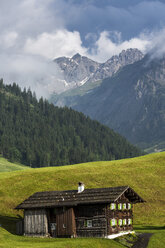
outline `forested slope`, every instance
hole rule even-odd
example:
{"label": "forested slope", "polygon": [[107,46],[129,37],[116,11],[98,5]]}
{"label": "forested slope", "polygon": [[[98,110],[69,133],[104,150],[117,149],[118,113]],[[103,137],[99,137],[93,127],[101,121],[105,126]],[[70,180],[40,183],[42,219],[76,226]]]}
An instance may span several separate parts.
{"label": "forested slope", "polygon": [[89,161],[118,159],[137,156],[141,154],[139,150],[130,144],[122,137],[113,131],[97,122],[90,119],[83,114],[67,108],[58,108],[44,100],[43,99],[37,100],[34,94],[29,90],[24,89],[23,92],[15,83],[12,85],[4,85],[1,79],[0,86],[0,154],[12,161],[16,161],[26,165],[30,165],[31,167],[52,166],[77,163]]}

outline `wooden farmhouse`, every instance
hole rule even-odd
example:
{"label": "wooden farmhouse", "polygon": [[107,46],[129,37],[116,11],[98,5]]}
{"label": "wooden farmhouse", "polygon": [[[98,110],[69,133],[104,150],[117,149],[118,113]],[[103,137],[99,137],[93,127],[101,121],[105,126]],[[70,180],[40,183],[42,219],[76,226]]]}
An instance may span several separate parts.
{"label": "wooden farmhouse", "polygon": [[84,189],[84,184],[80,183],[79,184],[78,190],[60,191],[38,192],[34,194],[15,208],[18,209],[24,209],[24,235],[31,236],[41,236],[64,237],[110,237],[110,235],[122,232],[129,232],[133,230],[133,212],[132,210],[133,204],[145,202],[133,189],[128,186],[106,188]]}

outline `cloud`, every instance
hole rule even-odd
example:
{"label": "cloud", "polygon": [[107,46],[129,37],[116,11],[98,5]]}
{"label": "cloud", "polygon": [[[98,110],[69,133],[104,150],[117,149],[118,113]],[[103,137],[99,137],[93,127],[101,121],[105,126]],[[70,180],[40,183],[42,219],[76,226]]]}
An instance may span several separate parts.
{"label": "cloud", "polygon": [[89,57],[97,61],[103,62],[112,56],[119,53],[124,49],[136,47],[145,52],[152,51],[152,56],[161,56],[165,51],[164,41],[165,39],[165,32],[163,28],[165,25],[165,3],[160,1],[125,0],[123,5],[123,0],[116,1],[114,0],[105,0],[101,1],[97,0],[21,0],[0,0],[0,76],[8,83],[15,81],[23,87],[25,86],[37,91],[38,96],[44,95],[46,97],[50,89],[54,87],[60,92],[63,82],[63,76],[60,72],[58,66],[51,62],[53,58],[63,56],[72,57],[76,52]]}
{"label": "cloud", "polygon": [[24,49],[26,53],[34,54],[38,54],[50,59],[52,59],[61,56],[66,56],[70,57],[74,55],[74,54],[78,52],[83,55],[86,54],[87,50],[85,47],[83,47],[79,32],[75,31],[74,32],[70,32],[64,29],[62,29],[56,31],[52,33],[43,33],[35,38],[37,39],[28,38],[25,44],[25,45]]}
{"label": "cloud", "polygon": [[3,46],[4,50],[5,48],[7,49],[14,46],[18,37],[18,33],[14,31],[10,32],[6,32],[1,35],[0,36],[0,46]]}
{"label": "cloud", "polygon": [[[142,35],[138,37],[133,38],[129,40],[122,41],[121,33],[117,32],[113,32],[103,31],[97,39],[95,35],[93,39],[94,41],[92,49],[88,49],[82,45],[82,41],[79,32],[75,31],[71,32],[64,29],[62,30],[57,30],[53,33],[44,33],[32,39],[32,38],[27,39],[26,44],[25,42],[24,50],[27,54],[40,55],[46,58],[51,59],[56,58],[61,56],[72,57],[76,53],[87,56],[95,60],[100,62],[104,62],[112,56],[118,54],[123,50],[130,48],[137,48],[145,53],[146,47],[149,43],[146,36]],[[92,34],[87,34],[87,39],[92,38]]]}
{"label": "cloud", "polygon": [[156,32],[150,34],[150,41],[147,46],[146,49],[150,56],[150,58],[151,60],[156,58],[160,59],[165,56],[165,28],[162,28],[162,29]]}
{"label": "cloud", "polygon": [[7,56],[6,54],[0,54],[0,60],[4,62],[2,64],[1,62],[0,77],[4,78],[6,83],[10,83],[14,82],[19,83],[22,88],[26,87],[26,88],[30,87],[32,91],[36,91],[37,97],[43,96],[47,98],[50,94],[49,90],[52,89],[52,85],[56,85],[57,83],[57,91],[59,91],[59,83],[57,79],[57,78],[62,80],[63,76],[59,70],[59,69],[56,64],[49,60],[47,60],[41,56],[20,54],[15,55],[15,54]]}
{"label": "cloud", "polygon": [[91,51],[92,58],[98,61],[103,62],[110,58],[110,57],[114,55],[118,55],[122,50],[125,50],[131,48],[137,48],[143,52],[145,53],[147,45],[149,45],[149,41],[146,38],[146,37],[136,37],[129,40],[122,41],[121,38],[121,34],[117,32],[111,32],[105,31],[101,33],[99,38],[96,42],[95,44],[95,48]]}

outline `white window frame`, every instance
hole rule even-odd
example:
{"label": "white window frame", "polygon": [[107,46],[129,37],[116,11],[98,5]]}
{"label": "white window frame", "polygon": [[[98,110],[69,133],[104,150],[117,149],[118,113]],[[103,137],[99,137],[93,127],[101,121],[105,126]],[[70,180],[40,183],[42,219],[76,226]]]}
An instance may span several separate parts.
{"label": "white window frame", "polygon": [[118,206],[118,210],[122,210],[122,203],[119,203]]}
{"label": "white window frame", "polygon": [[110,220],[111,226],[114,227],[116,226],[116,219],[114,218]]}
{"label": "white window frame", "polygon": [[56,223],[50,223],[50,227],[52,231],[56,230]]}
{"label": "white window frame", "polygon": [[111,203],[110,206],[111,211],[112,210],[116,210],[116,203]]}
{"label": "white window frame", "polygon": [[88,228],[92,227],[92,220],[87,220],[87,226]]}
{"label": "white window frame", "polygon": [[[121,219],[118,220],[118,225],[121,226],[123,225],[123,220]],[[120,222],[121,222],[121,223],[120,224]]]}

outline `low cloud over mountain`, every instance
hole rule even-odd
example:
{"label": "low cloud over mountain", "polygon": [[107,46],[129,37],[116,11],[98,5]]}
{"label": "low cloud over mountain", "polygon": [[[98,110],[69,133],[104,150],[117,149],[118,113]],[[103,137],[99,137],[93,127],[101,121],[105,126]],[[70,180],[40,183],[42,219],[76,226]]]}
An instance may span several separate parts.
{"label": "low cloud over mountain", "polygon": [[150,50],[155,51],[155,47],[157,52],[152,52],[153,56],[160,56],[165,49],[163,41],[165,36],[165,32],[163,28],[165,25],[165,3],[162,1],[128,1],[114,1],[110,0],[104,1],[96,1],[50,0],[45,1],[29,0],[11,0],[2,0],[0,3],[0,77],[4,78],[6,82],[17,81],[20,85],[29,87],[33,90],[37,91],[38,95],[48,96],[47,86],[48,82],[52,83],[56,83],[55,79],[61,77],[58,67],[51,63],[53,59],[61,56],[72,57],[75,53],[79,53],[92,59],[99,62],[104,62],[112,56],[120,53],[123,49],[134,48],[138,48],[144,53]]}

